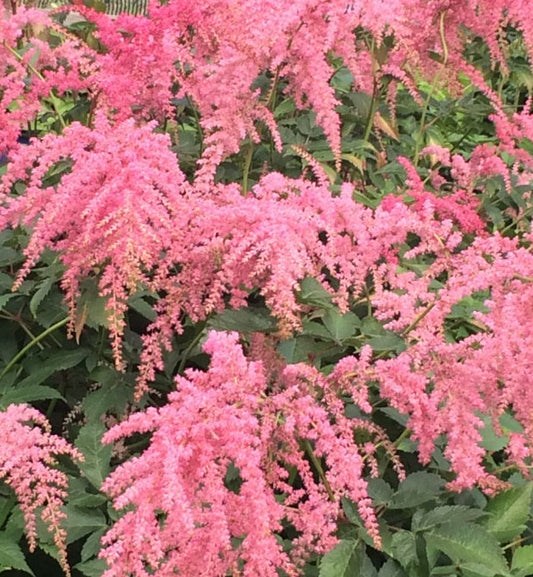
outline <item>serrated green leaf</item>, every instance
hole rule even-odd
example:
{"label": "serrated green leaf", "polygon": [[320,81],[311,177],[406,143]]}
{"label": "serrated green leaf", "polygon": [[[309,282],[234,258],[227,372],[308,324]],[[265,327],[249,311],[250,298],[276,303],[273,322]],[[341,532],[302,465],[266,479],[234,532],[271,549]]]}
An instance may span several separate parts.
{"label": "serrated green leaf", "polygon": [[53,277],[48,277],[41,282],[38,289],[31,298],[29,306],[31,314],[35,318],[37,317],[37,313],[39,306],[47,295],[48,295],[52,287],[56,281]]}
{"label": "serrated green leaf", "polygon": [[368,482],[368,493],[371,498],[373,502],[374,506],[385,505],[389,503],[393,496],[393,490],[387,482],[380,478],[371,478]]}
{"label": "serrated green leaf", "polygon": [[76,440],[75,445],[82,453],[84,457],[84,461],[79,463],[79,467],[82,472],[89,481],[95,488],[99,489],[103,481],[107,476],[109,472],[109,467],[112,451],[111,445],[103,445],[101,439],[106,430],[103,424],[99,422],[94,422],[86,425],[81,429]]}
{"label": "serrated green leaf", "polygon": [[19,382],[17,386],[21,388],[38,385],[42,383],[53,374],[57,372],[70,369],[81,363],[89,354],[89,349],[79,347],[71,350],[60,350],[54,353],[48,354],[48,356],[42,360],[37,358],[32,359],[32,363],[25,363],[25,370],[30,374]]}
{"label": "serrated green leaf", "polygon": [[82,562],[87,561],[92,558],[97,556],[101,548],[101,538],[105,533],[107,529],[100,529],[91,534],[87,539],[84,544],[81,553],[81,558]]}
{"label": "serrated green leaf", "polygon": [[461,575],[463,577],[500,577],[500,572],[490,567],[476,563],[460,563]]}
{"label": "serrated green leaf", "polygon": [[3,532],[0,535],[0,573],[7,569],[13,569],[21,571],[31,575],[35,575],[27,564],[23,553],[18,543]]}
{"label": "serrated green leaf", "polygon": [[288,364],[308,361],[321,352],[326,344],[317,342],[313,338],[303,335],[300,336],[283,341],[278,346],[278,351],[285,359]]}
{"label": "serrated green leaf", "polygon": [[452,506],[445,506],[437,507],[429,511],[417,510],[413,516],[411,526],[411,530],[415,532],[428,530],[440,525],[448,523],[466,523],[474,521],[485,515],[483,511],[478,510],[462,505],[454,505]]}
{"label": "serrated green leaf", "polygon": [[404,571],[399,563],[392,559],[388,559],[380,569],[377,577],[407,577],[406,571]]}
{"label": "serrated green leaf", "polygon": [[108,567],[106,563],[103,559],[92,559],[85,562],[79,563],[73,567],[87,577],[100,577]]}
{"label": "serrated green leaf", "polygon": [[270,316],[267,309],[257,308],[249,308],[245,307],[238,309],[229,309],[214,317],[209,322],[209,326],[218,330],[245,332],[270,332],[277,330],[277,320]]}
{"label": "serrated green leaf", "polygon": [[433,499],[439,495],[444,485],[444,480],[438,475],[422,471],[413,473],[406,478],[400,485],[389,504],[390,509],[414,508]]}
{"label": "serrated green leaf", "polygon": [[64,401],[64,397],[55,389],[51,387],[39,385],[28,385],[30,386],[14,387],[7,390],[0,398],[0,407],[6,407],[10,404],[14,404],[27,403],[40,400],[60,399]]}
{"label": "serrated green leaf", "polygon": [[368,340],[368,343],[375,352],[389,351],[393,351],[399,353],[406,349],[406,345],[405,340],[398,335],[388,331],[385,335],[375,336]]}
{"label": "serrated green leaf", "polygon": [[7,303],[13,298],[18,295],[14,293],[9,293],[1,295],[0,296],[0,309],[4,308]]}
{"label": "serrated green leaf", "polygon": [[150,321],[154,321],[156,319],[157,315],[152,306],[140,295],[136,295],[128,300],[128,305],[134,310],[140,314],[145,318]]}
{"label": "serrated green leaf", "polygon": [[418,558],[416,548],[416,539],[414,534],[405,530],[401,530],[393,535],[391,545],[392,556],[406,569],[418,563]]}
{"label": "serrated green leaf", "polygon": [[323,315],[322,320],[330,335],[334,341],[340,344],[344,339],[348,338],[354,334],[356,329],[360,326],[360,320],[354,313],[348,312],[342,315],[337,309],[329,309]]}
{"label": "serrated green leaf", "polygon": [[533,574],[533,545],[528,545],[517,548],[513,553],[512,564],[513,576],[520,577],[528,577]]}
{"label": "serrated green leaf", "polygon": [[508,569],[501,549],[496,539],[481,526],[469,523],[460,525],[446,524],[425,533],[425,538],[428,543],[442,551],[455,563],[467,562],[482,565],[504,575],[508,575]]}
{"label": "serrated green leaf", "polygon": [[297,295],[300,303],[309,305],[313,305],[325,308],[329,308],[333,306],[332,301],[332,296],[322,285],[317,279],[310,277],[305,277],[300,284],[300,290]]}
{"label": "serrated green leaf", "polygon": [[304,320],[302,323],[302,334],[309,336],[316,337],[320,338],[324,340],[331,340],[331,335],[327,328],[322,324],[316,321],[312,321]]}
{"label": "serrated green leaf", "polygon": [[[96,390],[89,393],[82,402],[82,408],[89,421],[96,421],[109,411],[113,411],[122,412],[128,402],[133,399],[133,388],[123,383],[117,381],[110,383],[103,383],[103,386]],[[110,376],[117,378],[116,372],[112,369],[108,369]]]}
{"label": "serrated green leaf", "polygon": [[343,540],[331,551],[323,557],[320,564],[319,577],[352,577],[359,574],[359,570],[362,562],[362,554],[361,547],[357,540]]}
{"label": "serrated green leaf", "polygon": [[487,519],[485,525],[488,531],[496,537],[500,542],[507,542],[519,535],[525,530],[525,525],[528,521],[533,487],[533,483],[529,482],[521,487],[510,489],[495,496],[488,504],[486,510],[490,515]]}
{"label": "serrated green leaf", "polygon": [[92,486],[87,479],[80,477],[74,477],[69,479],[69,495],[68,500],[69,504],[79,509],[98,507],[106,502],[107,500],[106,496],[101,492],[95,493]]}
{"label": "serrated green leaf", "polygon": [[88,534],[107,527],[105,516],[101,511],[96,509],[80,508],[67,504],[65,507],[66,518],[64,524],[67,534],[67,544],[72,543]]}

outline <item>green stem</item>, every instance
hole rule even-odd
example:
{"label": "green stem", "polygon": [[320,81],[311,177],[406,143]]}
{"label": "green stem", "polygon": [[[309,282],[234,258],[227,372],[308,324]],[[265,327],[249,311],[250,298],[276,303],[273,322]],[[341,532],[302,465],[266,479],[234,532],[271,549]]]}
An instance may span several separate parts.
{"label": "green stem", "polygon": [[37,336],[31,341],[13,357],[0,374],[0,379],[2,379],[16,364],[33,346],[38,345],[40,341],[57,329],[67,324],[69,320],[69,317],[67,317],[51,326]]}
{"label": "green stem", "polygon": [[412,331],[424,318],[432,309],[435,305],[435,303],[430,303],[413,321],[401,334],[402,337],[404,337]]}
{"label": "green stem", "polygon": [[197,345],[205,334],[203,327],[193,339],[189,345],[183,353],[178,369],[178,373],[180,376],[183,372],[188,358],[191,352]]}
{"label": "green stem", "polygon": [[200,118],[198,112],[194,103],[188,95],[186,97],[188,103],[192,110],[194,118],[195,118],[196,126],[197,131],[200,138],[200,157],[203,153],[204,149],[204,133],[200,122]]}
{"label": "green stem", "polygon": [[370,52],[372,56],[373,89],[371,102],[370,109],[368,115],[363,138],[364,142],[369,142],[370,136],[374,122],[374,117],[377,109],[378,101],[378,84],[376,80],[375,57],[374,59],[375,41],[372,37],[370,48]]}
{"label": "green stem", "polygon": [[252,142],[250,141],[249,145],[246,152],[244,159],[243,169],[242,186],[242,192],[244,195],[248,191],[248,187],[249,175],[253,154],[254,147]]}
{"label": "green stem", "polygon": [[420,127],[416,139],[414,155],[414,167],[418,166],[418,163],[423,141],[424,132],[427,128],[426,123],[426,118],[430,102],[443,71],[447,63],[449,54],[445,34],[445,21],[446,9],[440,14],[439,31],[443,51],[442,58],[442,65],[439,69],[433,81],[429,92],[425,101],[420,122]]}
{"label": "green stem", "polygon": [[323,469],[322,465],[319,460],[314,453],[312,446],[308,439],[304,439],[303,442],[304,448],[317,472],[325,488],[329,498],[331,501],[335,501],[335,496]]}
{"label": "green stem", "polygon": [[[60,100],[50,91],[49,99],[63,129],[66,127],[66,123],[61,113],[60,114],[58,103],[59,105]],[[45,82],[45,79],[41,73],[30,63],[26,63],[26,65],[30,71],[42,81]],[[5,42],[3,42],[4,47],[20,61],[18,62],[22,62],[22,56],[15,50]]]}

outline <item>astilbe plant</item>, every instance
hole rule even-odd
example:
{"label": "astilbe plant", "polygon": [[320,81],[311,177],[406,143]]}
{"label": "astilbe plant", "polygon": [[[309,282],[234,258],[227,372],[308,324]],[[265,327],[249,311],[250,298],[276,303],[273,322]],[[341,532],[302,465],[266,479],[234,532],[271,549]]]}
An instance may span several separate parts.
{"label": "astilbe plant", "polygon": [[[341,498],[348,497],[355,501],[369,533],[379,548],[381,539],[364,478],[365,455],[354,439],[354,422],[340,414],[337,394],[354,392],[363,409],[370,410],[365,388],[355,387],[349,375],[364,371],[367,360],[346,359],[328,379],[308,365],[291,365],[274,374],[261,361],[248,361],[238,343],[239,334],[210,332],[203,349],[212,356],[207,372],[190,370],[176,380],[177,387],[164,407],[135,414],[108,432],[103,441],[111,442],[134,433],[151,432],[150,446],[141,454],[118,467],[104,483],[103,489],[113,497],[115,508],[128,510],[105,536],[102,555],[111,567],[104,576],[159,574],[216,575],[232,574],[277,576],[279,568],[289,575],[296,575],[301,562],[312,552],[327,552],[335,542],[336,521],[342,515]],[[277,536],[289,524],[296,532],[292,553],[286,554]],[[326,469],[317,481],[308,459],[308,452],[325,463]],[[300,481],[300,489],[289,481],[289,470],[296,471]],[[228,486],[229,472],[236,471],[237,485]],[[365,443],[366,454],[373,450]]]}
{"label": "astilbe plant", "polygon": [[[195,323],[227,309],[247,306],[250,293],[260,294],[278,326],[274,344],[299,332],[309,308],[297,296],[305,277],[315,278],[342,313],[365,299],[372,315],[403,340],[405,349],[392,358],[376,360],[367,346],[338,361],[327,378],[311,363],[286,365],[268,344],[249,353],[236,334],[211,333],[203,348],[212,358],[208,371],[190,370],[178,378],[166,405],[134,414],[106,434],[107,443],[138,433],[151,435],[147,450],[115,468],[102,487],[125,513],[103,538],[108,576],[264,574],[297,573],[307,555],[324,552],[335,543],[342,497],[354,501],[369,533],[379,548],[380,537],[364,477],[377,472],[374,438],[388,448],[400,478],[403,472],[385,435],[369,418],[349,419],[343,413],[347,397],[364,413],[371,414],[367,387],[379,387],[379,396],[408,416],[422,463],[428,463],[440,435],[446,434],[445,454],[454,476],[449,487],[460,490],[478,485],[490,494],[503,484],[484,467],[485,450],[480,444],[481,414],[490,416],[497,430],[499,415],[508,410],[523,428],[510,438],[508,458],[526,474],[532,458],[530,333],[533,267],[530,236],[518,241],[490,233],[481,218],[476,189],[487,176],[502,175],[508,190],[529,178],[531,159],[517,148],[520,140],[531,136],[530,102],[512,118],[478,71],[462,57],[468,30],[485,38],[494,62],[504,63],[498,35],[505,21],[521,29],[531,53],[527,2],[395,2],[393,11],[384,11],[382,2],[304,1],[280,3],[248,0],[240,2],[171,0],[163,5],[152,1],[148,17],[120,16],[115,20],[80,5],[75,9],[94,25],[99,51],[67,36],[53,48],[33,37],[25,54],[17,53],[24,29],[36,25],[57,29],[42,12],[22,10],[0,29],[6,59],[0,125],[7,128],[2,146],[10,158],[1,182],[0,227],[25,226],[31,237],[14,287],[19,287],[47,248],[59,253],[64,267],[62,282],[75,331],[84,279],[96,279],[106,301],[116,366],[123,369],[122,344],[129,298],[147,288],[156,298],[156,318],[144,333],[137,396],[145,395],[187,319]],[[417,171],[418,160],[398,159],[407,174],[407,185],[372,210],[354,200],[354,185],[345,182],[334,195],[314,162],[314,178],[292,178],[267,170],[249,192],[237,184],[217,183],[214,176],[223,159],[239,151],[243,140],[262,141],[266,124],[279,151],[283,143],[271,109],[277,92],[284,89],[299,109],[312,108],[339,164],[342,146],[337,96],[329,83],[339,56],[353,75],[354,88],[377,97],[380,83],[402,81],[418,101],[417,74],[460,92],[466,74],[492,104],[496,145],[478,145],[467,158],[438,146],[419,151],[451,169],[453,195],[436,194],[442,176],[434,169],[427,184]],[[24,122],[40,118],[40,99],[82,90],[90,103],[89,117],[19,148],[15,143]],[[196,173],[187,181],[165,131],[182,98],[196,107],[204,139]],[[33,501],[12,465],[7,447],[6,477],[21,499],[32,545],[35,537],[34,507],[42,505],[55,528],[65,479],[55,472],[49,498]],[[45,422],[28,407],[7,410],[16,428],[46,448],[32,461],[47,480],[49,452],[75,454],[64,443],[20,421]],[[462,339],[450,337],[446,324],[455,304],[485,291],[485,308],[474,315],[476,331]],[[279,543],[283,532],[295,535],[289,552]],[[56,530],[57,542],[64,556],[64,535]],[[25,483],[34,483],[35,469],[30,469]],[[57,182],[49,176],[62,165]]]}
{"label": "astilbe plant", "polygon": [[51,434],[50,425],[44,416],[38,411],[26,405],[11,405],[0,413],[0,432],[3,440],[0,449],[0,480],[3,480],[14,490],[23,513],[30,550],[34,550],[37,543],[37,514],[42,519],[51,534],[58,551],[59,561],[66,574],[69,574],[66,552],[66,532],[62,525],[66,516],[62,508],[63,503],[67,496],[68,479],[64,473],[54,467],[57,455],[66,455],[74,459],[83,459],[82,455],[61,437]]}

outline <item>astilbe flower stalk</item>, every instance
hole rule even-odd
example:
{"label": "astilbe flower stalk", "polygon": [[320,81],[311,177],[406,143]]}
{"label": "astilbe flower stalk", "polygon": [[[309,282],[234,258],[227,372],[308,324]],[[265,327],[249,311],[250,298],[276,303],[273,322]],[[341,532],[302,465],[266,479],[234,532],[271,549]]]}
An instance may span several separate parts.
{"label": "astilbe flower stalk", "polygon": [[[332,420],[327,397],[349,390],[347,371],[363,372],[366,362],[348,361],[328,379],[308,365],[291,365],[272,375],[260,361],[248,361],[238,343],[238,334],[210,332],[203,349],[212,356],[208,371],[189,370],[176,380],[177,390],[169,395],[169,403],[160,409],[150,408],[113,427],[103,438],[107,443],[135,433],[152,433],[148,449],[118,467],[104,483],[103,488],[114,500],[115,508],[127,510],[103,539],[104,547],[101,554],[109,566],[104,577],[128,575],[138,577],[150,574],[221,577],[229,572],[251,577],[258,575],[277,576],[280,569],[289,575],[297,575],[300,564],[312,552],[325,552],[335,544],[336,521],[341,513],[341,497],[349,497],[354,501],[376,546],[381,546],[377,523],[363,477],[365,466],[362,450],[354,439],[354,425],[337,413]],[[278,538],[288,522],[298,533],[290,553],[285,552]],[[301,481],[300,488],[295,488],[288,480],[290,467],[297,471]],[[363,389],[359,388],[357,395],[363,409],[370,409]],[[319,464],[320,480],[316,479],[316,462],[324,461],[324,468]]]}
{"label": "astilbe flower stalk", "polygon": [[[66,268],[61,284],[66,293],[73,324],[82,280],[93,275],[95,268],[100,270],[99,286],[108,303],[110,325],[117,366],[121,366],[120,345],[128,296],[137,291],[141,283],[149,284],[147,272],[153,271],[164,252],[177,243],[175,231],[186,230],[191,208],[185,196],[187,185],[174,156],[169,150],[168,136],[154,133],[151,126],[136,127],[132,119],[112,127],[103,115],[97,115],[94,129],[90,130],[75,122],[60,136],[49,134],[41,140],[35,140],[12,155],[8,173],[4,176],[0,189],[5,205],[0,214],[0,226],[24,224],[32,228],[31,240],[25,250],[27,262],[19,272],[15,286],[20,284],[46,247],[60,252]],[[48,171],[60,161],[72,162],[72,170],[64,175],[57,187],[48,186],[44,179]],[[37,157],[39,161],[34,165],[24,196],[9,197],[10,186],[16,179],[25,178],[28,162]]]}
{"label": "astilbe flower stalk", "polygon": [[[381,394],[403,413],[410,414],[409,425],[418,444],[421,462],[429,462],[439,434],[446,434],[446,446],[444,452],[457,476],[449,485],[454,491],[469,488],[477,484],[489,493],[503,486],[497,478],[487,473],[483,462],[486,452],[481,445],[481,430],[485,425],[480,415],[490,415],[495,430],[501,434],[499,418],[504,411],[510,411],[522,427],[521,433],[515,433],[509,451],[510,460],[526,471],[531,462],[533,439],[531,423],[531,408],[533,404],[530,388],[531,358],[529,354],[531,305],[531,287],[533,259],[530,250],[518,247],[516,241],[494,236],[476,239],[472,245],[449,261],[446,270],[449,278],[445,286],[424,298],[420,291],[418,307],[413,310],[397,306],[402,297],[396,301],[395,317],[399,309],[406,312],[389,324],[400,330],[407,327],[409,346],[394,359],[378,361],[375,366],[375,374],[379,380]],[[463,299],[487,290],[490,295],[484,302],[485,310],[473,313],[473,326],[477,328],[472,335],[456,341],[450,338],[446,325],[453,307]],[[384,318],[388,315],[383,308],[380,312]],[[377,300],[377,307],[387,302]]]}
{"label": "astilbe flower stalk", "polygon": [[62,438],[51,434],[49,424],[45,417],[36,410],[26,405],[11,405],[0,413],[0,432],[2,439],[0,447],[0,480],[4,481],[14,490],[24,517],[30,551],[35,550],[37,537],[37,514],[42,519],[51,534],[58,551],[59,561],[65,573],[69,575],[66,550],[66,530],[61,526],[66,516],[62,508],[63,503],[67,496],[68,479],[64,473],[53,467],[56,463],[55,455],[67,455],[74,459],[83,459],[82,455]]}
{"label": "astilbe flower stalk", "polygon": [[[94,52],[80,40],[59,29],[46,12],[21,6],[14,15],[0,17],[0,155],[17,147],[17,140],[22,129],[42,112],[42,100],[48,98],[52,104],[57,93],[63,94],[67,91],[76,92],[88,90],[90,74],[95,72]],[[52,31],[56,33],[56,38],[62,37],[62,41],[53,43],[39,37],[38,30],[44,35]]]}

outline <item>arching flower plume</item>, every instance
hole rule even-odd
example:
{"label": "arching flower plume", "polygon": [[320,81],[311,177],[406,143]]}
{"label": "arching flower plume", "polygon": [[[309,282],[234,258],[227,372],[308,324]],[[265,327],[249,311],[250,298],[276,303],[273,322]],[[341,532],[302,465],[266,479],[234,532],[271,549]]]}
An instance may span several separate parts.
{"label": "arching flower plume", "polygon": [[66,517],[62,505],[67,496],[68,481],[66,475],[53,467],[56,463],[55,455],[67,455],[74,459],[82,459],[82,455],[62,438],[50,433],[50,425],[44,416],[36,410],[26,405],[11,405],[0,414],[0,431],[2,438],[0,449],[0,480],[4,480],[15,492],[24,517],[30,550],[35,550],[37,537],[37,516],[38,514],[53,536],[53,540],[58,550],[60,563],[67,576],[70,574],[66,553],[66,532],[62,525]]}
{"label": "arching flower plume", "polygon": [[[267,368],[257,361],[250,362],[244,355],[236,334],[211,332],[203,348],[212,358],[207,372],[191,370],[177,380],[177,389],[164,407],[135,414],[108,432],[104,440],[111,442],[134,433],[151,432],[150,445],[143,453],[118,467],[105,482],[103,489],[114,498],[115,507],[127,510],[105,537],[103,555],[110,567],[104,577],[127,575],[141,576],[147,573],[222,576],[239,568],[244,576],[268,575],[274,577],[282,570],[289,575],[297,575],[300,564],[312,552],[327,552],[335,543],[336,520],[341,514],[341,497],[349,497],[354,501],[376,546],[380,546],[378,526],[363,476],[365,467],[362,450],[354,439],[354,424],[337,413],[332,421],[328,399],[336,398],[335,389],[349,390],[349,378],[343,380],[346,371],[363,371],[365,363],[347,359],[328,379],[308,365],[291,365],[282,370],[271,384]],[[284,552],[277,537],[288,522],[298,533],[291,555]],[[318,480],[309,455],[326,463],[324,477]],[[302,488],[295,489],[288,480],[290,468],[297,470]],[[363,389],[357,393],[365,408]],[[325,395],[323,403],[317,400],[319,393]],[[368,442],[363,450],[372,452]]]}

